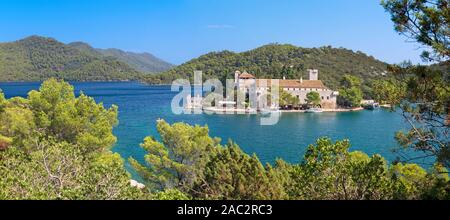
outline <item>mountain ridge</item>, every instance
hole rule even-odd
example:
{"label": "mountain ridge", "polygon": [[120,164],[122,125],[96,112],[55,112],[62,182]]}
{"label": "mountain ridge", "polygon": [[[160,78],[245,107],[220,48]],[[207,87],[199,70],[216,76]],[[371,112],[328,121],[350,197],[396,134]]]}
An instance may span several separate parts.
{"label": "mountain ridge", "polygon": [[112,57],[126,63],[137,70],[146,73],[154,73],[166,71],[176,66],[159,58],[148,52],[139,53],[127,51],[115,48],[109,48],[105,49],[95,48],[88,44],[81,41],[77,41],[67,44],[78,49],[82,51],[99,55],[107,57]]}
{"label": "mountain ridge", "polygon": [[107,49],[95,49],[99,52],[105,56],[109,56],[117,58],[117,59],[127,63],[131,66],[142,72],[150,73],[161,72],[166,71],[174,67],[174,65],[163,60],[159,58],[148,52],[138,53],[126,51],[114,48],[109,48]]}

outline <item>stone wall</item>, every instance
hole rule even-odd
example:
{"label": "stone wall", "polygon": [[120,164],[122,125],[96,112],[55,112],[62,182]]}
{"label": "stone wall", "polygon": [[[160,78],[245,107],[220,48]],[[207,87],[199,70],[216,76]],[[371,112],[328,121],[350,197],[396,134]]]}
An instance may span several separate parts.
{"label": "stone wall", "polygon": [[300,99],[300,103],[302,104],[306,104],[306,97],[308,93],[313,92],[318,92],[320,95],[322,108],[330,109],[334,109],[337,108],[337,96],[333,95],[334,91],[330,90],[320,89],[286,89],[284,90],[294,96],[296,96]]}

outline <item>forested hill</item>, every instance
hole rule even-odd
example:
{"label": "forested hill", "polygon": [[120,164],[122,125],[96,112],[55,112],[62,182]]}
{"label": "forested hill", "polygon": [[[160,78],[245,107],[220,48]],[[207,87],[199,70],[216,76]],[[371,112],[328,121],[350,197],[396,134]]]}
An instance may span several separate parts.
{"label": "forested hill", "polygon": [[137,70],[146,73],[156,73],[166,71],[175,66],[149,53],[137,53],[124,51],[117,49],[112,48],[108,49],[99,49],[91,47],[90,45],[83,42],[74,42],[69,44],[71,46],[83,51],[101,56],[110,57],[126,63]]}
{"label": "forested hill", "polygon": [[142,78],[143,74],[128,64],[114,57],[105,56],[98,52],[89,50],[90,46],[88,45],[83,49],[70,45],[59,42],[55,39],[37,36],[32,36],[24,39],[8,43],[0,43],[0,81],[39,81],[53,77],[76,81],[108,81],[131,80],[138,80]]}
{"label": "forested hill", "polygon": [[149,53],[140,53],[128,52],[117,49],[96,49],[101,53],[106,56],[114,57],[126,63],[140,71],[147,73],[156,73],[166,71],[174,67],[175,66],[165,61],[160,59]]}
{"label": "forested hill", "polygon": [[61,78],[66,80],[87,81],[130,80],[137,79],[142,75],[138,72],[127,64],[116,59],[108,58],[94,54],[85,51],[81,51],[75,48],[57,41],[55,39],[36,36],[32,36],[21,40],[9,43],[4,43],[0,44],[0,81],[40,81],[52,77]]}
{"label": "forested hill", "polygon": [[319,70],[319,78],[324,81],[327,86],[334,89],[338,87],[339,82],[344,74],[348,74],[360,77],[364,82],[366,88],[372,80],[382,77],[387,69],[387,64],[376,59],[361,52],[356,52],[346,49],[339,49],[330,47],[312,48],[302,48],[291,45],[269,44],[247,52],[237,53],[226,51],[209,53],[163,73],[155,76],[146,76],[149,83],[168,83],[173,81],[174,79],[192,77],[194,70],[201,70],[204,74],[204,78],[210,78],[215,77],[222,80],[226,78],[233,78],[235,70],[246,71],[255,75],[259,78],[281,78],[284,76],[291,79],[303,77],[308,80],[307,69],[312,68]]}

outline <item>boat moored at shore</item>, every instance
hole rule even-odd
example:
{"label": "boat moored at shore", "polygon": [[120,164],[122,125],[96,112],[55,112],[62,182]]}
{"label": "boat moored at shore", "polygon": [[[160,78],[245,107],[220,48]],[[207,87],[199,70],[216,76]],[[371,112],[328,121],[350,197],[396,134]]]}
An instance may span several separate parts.
{"label": "boat moored at shore", "polygon": [[305,109],[305,113],[322,113],[323,111],[323,109],[319,108],[311,108],[306,110]]}

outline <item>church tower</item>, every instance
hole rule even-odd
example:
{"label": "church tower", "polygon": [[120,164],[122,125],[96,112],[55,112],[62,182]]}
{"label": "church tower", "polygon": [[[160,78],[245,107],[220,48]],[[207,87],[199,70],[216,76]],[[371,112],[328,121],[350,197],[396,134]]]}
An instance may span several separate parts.
{"label": "church tower", "polygon": [[316,69],[308,69],[309,75],[309,80],[319,80],[318,77],[319,71]]}

